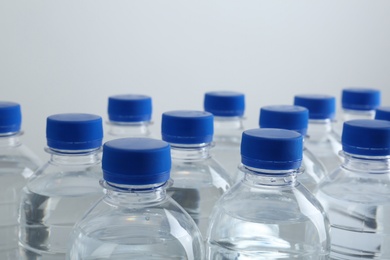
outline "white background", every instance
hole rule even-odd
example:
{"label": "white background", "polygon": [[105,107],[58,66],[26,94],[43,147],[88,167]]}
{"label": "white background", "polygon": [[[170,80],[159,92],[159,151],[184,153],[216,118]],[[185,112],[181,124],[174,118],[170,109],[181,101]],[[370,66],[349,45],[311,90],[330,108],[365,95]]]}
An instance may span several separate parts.
{"label": "white background", "polygon": [[0,0],[0,100],[21,102],[23,115],[24,142],[44,158],[46,116],[57,113],[80,112],[99,114],[106,120],[107,99],[109,95],[130,93],[151,95],[153,99],[153,130],[158,136],[162,112],[179,109],[203,109],[203,93],[212,90],[234,90],[246,93],[246,128],[257,127],[260,106],[276,104],[292,104],[294,94],[313,93],[334,95],[340,104],[341,89],[350,86],[366,86],[382,90],[382,105],[390,105],[390,1],[355,0],[307,1],[286,1],[272,0],[266,1],[226,0],[222,1],[148,0],[95,0],[91,1],[75,0],[58,1],[54,0]]}

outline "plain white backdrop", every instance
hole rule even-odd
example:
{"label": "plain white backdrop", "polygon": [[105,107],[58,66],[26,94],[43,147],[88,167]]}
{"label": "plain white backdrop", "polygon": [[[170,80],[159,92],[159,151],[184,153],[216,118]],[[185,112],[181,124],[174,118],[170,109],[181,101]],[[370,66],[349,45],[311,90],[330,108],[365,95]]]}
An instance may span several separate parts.
{"label": "plain white backdrop", "polygon": [[342,88],[350,86],[361,86],[382,89],[382,105],[390,105],[390,1],[335,0],[325,1],[289,1],[271,0],[267,1],[225,0],[221,1],[149,0],[70,0],[64,1],[42,0],[0,0],[0,100],[15,101],[22,105],[23,117],[24,142],[44,159],[46,117],[52,114],[72,112],[95,113],[107,120],[107,99],[110,95],[131,93],[152,95],[153,101],[153,131],[158,135],[160,131],[161,113],[168,110],[185,109],[203,109],[203,93],[212,90],[236,90],[246,94],[246,128],[257,127],[260,106],[276,104],[292,104],[294,94],[313,93],[335,95],[339,103]]}

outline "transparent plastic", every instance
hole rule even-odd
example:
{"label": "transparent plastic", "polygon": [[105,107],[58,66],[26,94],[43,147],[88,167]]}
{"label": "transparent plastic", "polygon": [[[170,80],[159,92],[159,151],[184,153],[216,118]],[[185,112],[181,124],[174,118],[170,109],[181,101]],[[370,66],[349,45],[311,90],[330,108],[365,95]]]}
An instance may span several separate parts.
{"label": "transparent plastic", "polygon": [[71,240],[71,244],[67,260],[91,259],[141,259],[145,260],[152,259],[183,259],[196,260],[203,259],[204,253],[203,241],[198,229],[189,215],[173,200],[165,193],[170,182],[151,185],[134,186],[126,185],[115,186],[115,184],[100,181],[105,190],[105,196],[94,205],[75,227]]}
{"label": "transparent plastic", "polygon": [[341,118],[335,122],[333,124],[334,131],[338,140],[341,140],[342,131],[343,127],[343,123],[350,120],[361,119],[374,119],[375,115],[375,110],[357,110],[343,109],[342,111]]}
{"label": "transparent plastic", "polygon": [[20,138],[21,132],[2,135],[0,135],[0,180],[1,184],[0,195],[0,259],[5,260],[17,259],[18,253],[18,225],[17,221],[20,199],[20,194],[21,190],[25,185],[33,173],[40,166],[40,159],[29,149],[21,142]]}
{"label": "transparent plastic", "polygon": [[152,123],[150,121],[132,122],[120,122],[108,121],[106,124],[108,128],[108,130],[104,137],[105,141],[108,141],[120,138],[129,137],[147,137],[151,138],[152,137],[150,129],[150,127]]}
{"label": "transparent plastic", "polygon": [[241,135],[244,130],[243,121],[243,117],[222,117],[214,116],[214,135],[213,139],[215,144],[214,148],[211,151],[213,158],[219,162],[226,170],[230,176],[233,181],[237,178],[238,165],[240,164],[240,153]]}
{"label": "transparent plastic", "polygon": [[326,178],[320,185],[317,197],[328,213],[330,222],[332,227],[332,251],[331,255],[332,259],[390,259],[390,161],[390,157],[356,156],[349,154],[343,152],[345,159],[343,164]]}
{"label": "transparent plastic", "polygon": [[171,155],[172,159],[171,178],[174,184],[168,190],[168,194],[184,208],[194,220],[205,239],[206,234],[209,221],[210,214],[217,200],[230,188],[231,180],[229,176],[219,163],[210,156],[210,144],[186,145],[171,144]]}
{"label": "transparent plastic", "polygon": [[227,259],[299,259],[303,260],[310,259],[328,259],[330,250],[330,226],[326,215],[317,199],[302,185],[296,180],[300,170],[273,171],[249,168],[240,165],[240,170],[244,172],[245,176],[240,182],[235,184],[219,201],[212,212],[207,242],[206,258],[212,260]]}
{"label": "transparent plastic", "polygon": [[333,130],[332,122],[330,119],[316,120],[310,119],[309,122],[307,137],[305,137],[305,147],[313,153],[324,166],[326,170],[326,175],[331,172],[338,167],[341,163],[343,159],[339,156],[339,152],[343,149],[339,140],[339,139]]}
{"label": "transparent plastic", "polygon": [[50,160],[36,171],[22,191],[19,221],[20,226],[19,233],[19,238],[21,259],[32,259],[49,260],[64,259],[67,247],[67,242],[73,226],[89,207],[103,195],[99,182],[102,175],[101,165],[99,155],[100,149],[96,149],[84,151],[60,151],[47,148],[46,151],[51,154]]}

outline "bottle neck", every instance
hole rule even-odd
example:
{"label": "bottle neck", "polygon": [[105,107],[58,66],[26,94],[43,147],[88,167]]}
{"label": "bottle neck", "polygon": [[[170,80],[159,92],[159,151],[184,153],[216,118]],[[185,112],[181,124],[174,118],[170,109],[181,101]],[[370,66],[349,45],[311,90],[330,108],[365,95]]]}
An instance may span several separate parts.
{"label": "bottle neck", "polygon": [[51,155],[50,159],[50,163],[56,164],[59,165],[88,165],[93,164],[100,163],[100,155],[101,149],[99,146],[99,148],[84,150],[58,150],[50,148],[45,148],[45,151]]}
{"label": "bottle neck", "polygon": [[210,157],[210,150],[213,144],[209,143],[203,143],[201,144],[190,144],[192,145],[184,144],[170,144],[171,146],[171,155],[172,159],[176,160],[193,161],[198,160],[202,160],[206,159]]}
{"label": "bottle neck", "polygon": [[166,189],[172,185],[171,179],[164,183],[160,183],[147,185],[122,185],[108,182],[104,180],[101,180],[100,183],[104,190],[106,195],[105,200],[109,203],[115,205],[124,205],[136,207],[141,207],[150,206],[159,203],[167,198]]}
{"label": "bottle neck", "polygon": [[374,119],[375,115],[375,110],[357,110],[343,109],[343,122],[356,119]]}
{"label": "bottle neck", "polygon": [[113,136],[147,136],[151,135],[149,127],[152,123],[150,121],[132,122],[116,122],[110,121],[106,123],[109,127],[108,134],[109,134]]}
{"label": "bottle neck", "polygon": [[16,132],[14,133],[0,134],[0,147],[15,147],[21,145],[20,136],[24,133],[20,132]]}
{"label": "bottle neck", "polygon": [[303,173],[303,169],[299,168],[300,169],[278,170],[271,170],[255,168],[245,166],[241,164],[239,168],[245,175],[243,182],[248,185],[253,186],[267,186],[271,187],[286,186],[295,186],[297,183],[297,176],[302,173]]}
{"label": "bottle neck", "polygon": [[390,156],[366,156],[351,154],[341,151],[340,155],[344,157],[344,161],[341,166],[343,168],[347,170],[355,172],[370,173],[376,174],[385,173],[390,173]]}
{"label": "bottle neck", "polygon": [[228,142],[239,143],[241,140],[241,135],[244,128],[243,122],[244,118],[242,117],[235,116],[229,117],[221,117],[215,116],[214,119],[214,140],[217,142]]}
{"label": "bottle neck", "polygon": [[311,119],[309,120],[308,129],[308,134],[307,132],[308,137],[308,141],[315,141],[317,142],[326,140],[328,137],[333,131],[332,125],[332,121],[329,119]]}

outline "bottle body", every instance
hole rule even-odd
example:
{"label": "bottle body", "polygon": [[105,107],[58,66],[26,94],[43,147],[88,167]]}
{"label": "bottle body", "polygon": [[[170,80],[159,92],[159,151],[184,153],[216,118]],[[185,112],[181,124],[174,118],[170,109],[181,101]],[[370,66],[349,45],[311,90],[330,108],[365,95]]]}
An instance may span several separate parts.
{"label": "bottle body", "polygon": [[390,259],[390,227],[389,223],[390,213],[390,192],[388,188],[390,184],[390,178],[389,157],[383,157],[378,160],[373,157],[356,156],[345,154],[345,162],[336,170],[331,174],[320,184],[317,197],[328,213],[332,229],[332,259]]}
{"label": "bottle body", "polygon": [[287,172],[281,175],[270,175],[253,171],[241,165],[242,170],[246,175],[240,182],[235,184],[221,199],[214,208],[208,233],[206,259],[328,259],[330,247],[329,224],[326,216],[321,206],[314,196],[296,180],[296,172]]}
{"label": "bottle body", "polygon": [[215,146],[212,150],[213,158],[219,162],[228,173],[231,179],[233,180],[237,178],[238,166],[240,163],[240,152],[241,136],[244,129],[243,125],[243,121],[242,117],[222,117],[214,116],[214,140]]}
{"label": "bottle body", "polygon": [[37,170],[22,191],[19,221],[19,238],[21,259],[64,259],[70,233],[74,224],[92,204],[103,195],[99,184],[99,180],[102,176],[99,155],[98,156],[99,149],[95,149],[89,152],[68,154],[49,150],[52,153],[50,161]]}
{"label": "bottle body", "polygon": [[21,189],[26,185],[28,179],[39,166],[40,160],[24,145],[20,142],[18,134],[15,136],[0,136],[0,177],[2,187],[0,191],[0,259],[17,259],[18,253],[18,227],[17,223]]}
{"label": "bottle body", "polygon": [[210,145],[195,146],[191,145],[187,147],[179,146],[171,145],[172,162],[171,177],[173,180],[173,185],[167,190],[169,195],[184,208],[193,219],[198,226],[203,236],[206,235],[210,214],[217,200],[230,188],[231,180],[226,172],[209,154]]}
{"label": "bottle body", "polygon": [[329,119],[319,120],[313,120],[309,120],[308,136],[305,140],[305,146],[321,161],[325,168],[327,172],[327,174],[335,169],[341,164],[342,160],[338,153],[343,149],[340,142],[333,130],[331,122]]}
{"label": "bottle body", "polygon": [[312,193],[314,194],[315,191],[318,187],[319,182],[324,179],[326,175],[326,171],[325,167],[322,163],[308,148],[304,147],[303,151],[302,166],[304,170],[304,172],[298,176],[298,181],[304,186]]}
{"label": "bottle body", "polygon": [[174,201],[165,192],[167,184],[151,185],[136,187],[115,187],[102,181],[106,189],[105,196],[95,204],[81,220],[76,224],[71,240],[71,247],[67,257],[72,260],[93,259],[203,259],[204,250],[200,233],[190,216]]}

